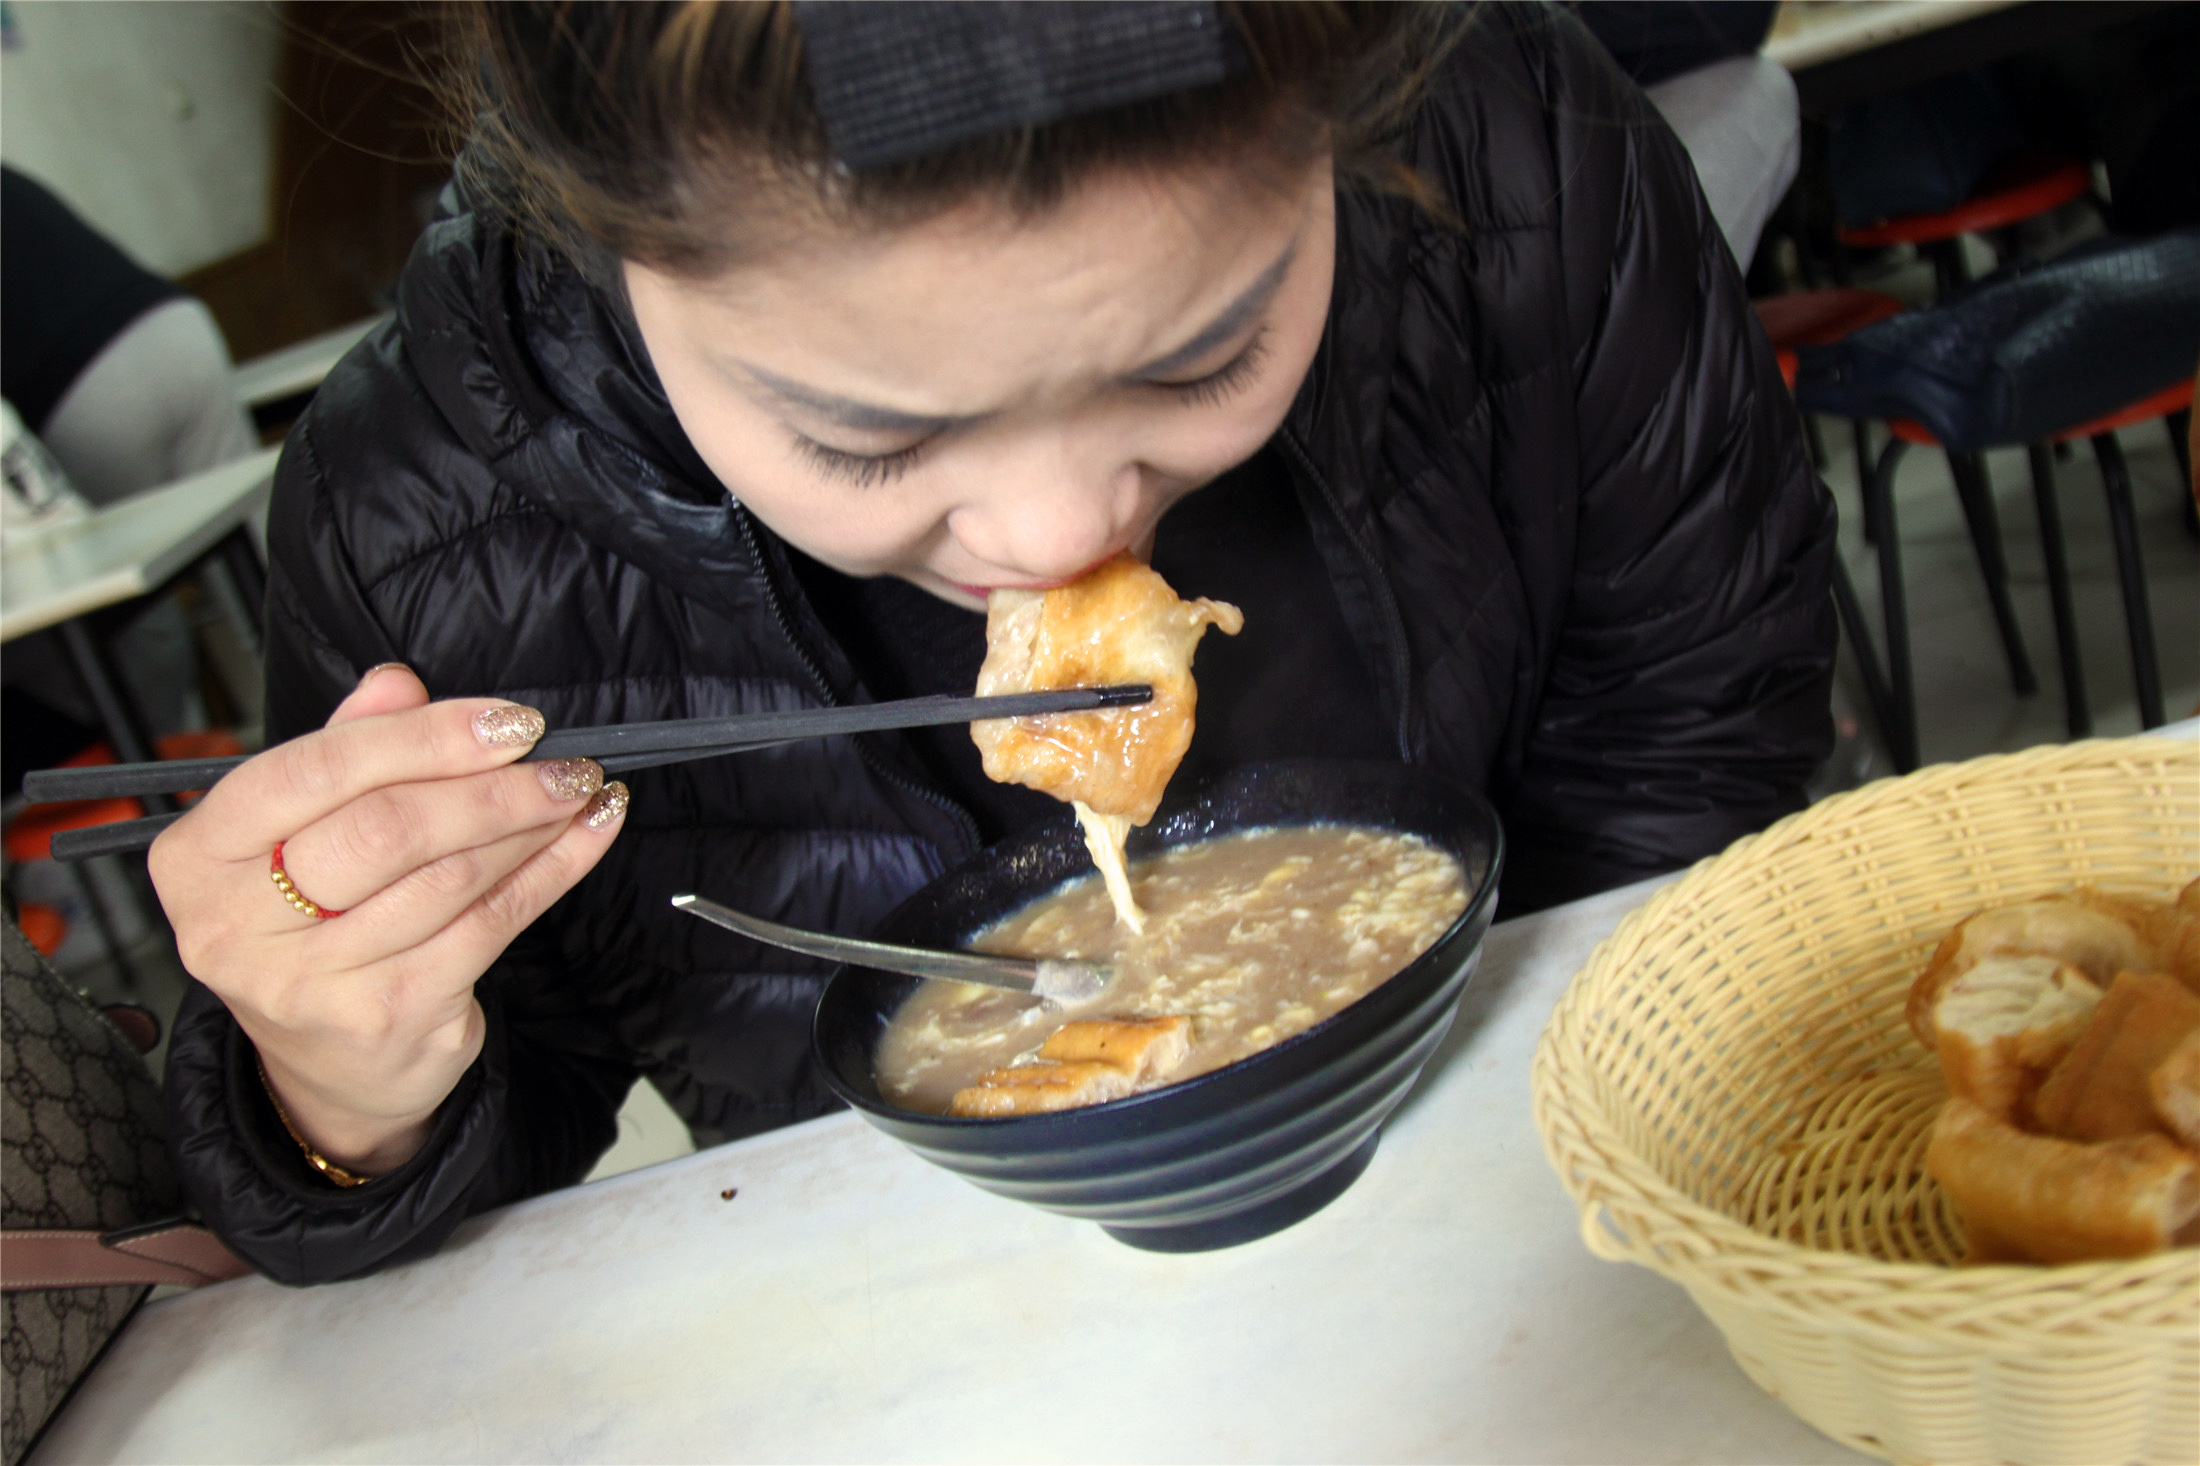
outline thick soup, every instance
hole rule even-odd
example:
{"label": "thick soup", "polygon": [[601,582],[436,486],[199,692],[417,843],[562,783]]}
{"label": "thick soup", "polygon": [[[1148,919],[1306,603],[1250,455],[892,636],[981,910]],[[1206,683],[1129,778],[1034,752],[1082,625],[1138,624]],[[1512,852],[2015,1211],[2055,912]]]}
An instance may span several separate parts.
{"label": "thick soup", "polygon": [[1142,934],[1119,924],[1103,882],[1091,877],[1066,885],[989,928],[972,945],[995,953],[1113,960],[1118,976],[1098,998],[1075,1009],[1052,1008],[1016,994],[959,983],[928,983],[914,993],[889,1023],[875,1062],[885,1098],[915,1111],[979,1115],[1022,1114],[1100,1102],[1215,1070],[1303,1031],[1357,999],[1421,954],[1466,908],[1465,875],[1455,857],[1414,836],[1334,825],[1250,831],[1170,850],[1131,866],[1131,884],[1147,919]]}

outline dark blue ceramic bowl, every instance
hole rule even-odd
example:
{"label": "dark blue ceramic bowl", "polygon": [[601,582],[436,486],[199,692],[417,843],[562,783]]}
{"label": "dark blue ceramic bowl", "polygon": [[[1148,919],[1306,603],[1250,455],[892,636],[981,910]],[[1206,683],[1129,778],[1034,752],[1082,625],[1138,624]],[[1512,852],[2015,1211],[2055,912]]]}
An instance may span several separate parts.
{"label": "dark blue ceramic bowl", "polygon": [[[906,1111],[881,1099],[872,1060],[882,1029],[920,980],[846,967],[830,980],[815,1015],[813,1043],[831,1087],[870,1121],[923,1157],[991,1191],[1059,1213],[1095,1220],[1120,1241],[1151,1250],[1186,1252],[1230,1246],[1282,1229],[1311,1214],[1346,1189],[1372,1158],[1382,1123],[1405,1095],[1452,1022],[1493,913],[1503,842],[1496,814],[1477,795],[1402,765],[1308,761],[1246,766],[1167,806],[1130,841],[1134,856],[1255,827],[1332,823],[1377,827],[1417,835],[1453,852],[1470,876],[1468,908],[1424,955],[1350,1007],[1266,1051],[1220,1070],[1104,1105],[1044,1115],[993,1119],[943,1117]],[[999,918],[1092,867],[1073,821],[1065,819],[987,849],[908,899],[879,928],[883,939],[928,946],[958,946]]]}

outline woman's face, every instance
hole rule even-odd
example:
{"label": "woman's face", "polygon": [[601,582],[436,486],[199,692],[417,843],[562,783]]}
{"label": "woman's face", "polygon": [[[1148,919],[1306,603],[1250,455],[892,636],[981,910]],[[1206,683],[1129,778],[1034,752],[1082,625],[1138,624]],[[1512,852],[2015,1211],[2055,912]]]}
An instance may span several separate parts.
{"label": "woman's face", "polygon": [[628,263],[625,271],[637,323],[677,416],[705,462],[762,522],[805,553],[854,576],[897,575],[959,605],[978,607],[993,587],[1050,587],[1125,549],[1145,553],[1159,518],[1175,501],[1254,453],[1278,427],[1317,349],[1329,302],[1334,252],[1331,169],[1326,158],[1284,189],[1201,175],[1112,174],[1090,181],[1038,218],[1018,220],[994,204],[975,204],[904,230],[818,234],[802,247],[701,282]]}

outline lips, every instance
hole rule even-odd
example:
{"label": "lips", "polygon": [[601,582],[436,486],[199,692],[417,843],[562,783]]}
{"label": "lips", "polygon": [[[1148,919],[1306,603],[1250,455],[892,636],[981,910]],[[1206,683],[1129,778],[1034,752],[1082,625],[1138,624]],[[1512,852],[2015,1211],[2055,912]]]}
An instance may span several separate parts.
{"label": "lips", "polygon": [[1046,591],[1061,587],[1083,578],[1122,552],[1116,551],[1069,575],[1051,580],[1020,583],[1003,583],[987,586],[954,583],[958,589],[982,600],[994,590]]}

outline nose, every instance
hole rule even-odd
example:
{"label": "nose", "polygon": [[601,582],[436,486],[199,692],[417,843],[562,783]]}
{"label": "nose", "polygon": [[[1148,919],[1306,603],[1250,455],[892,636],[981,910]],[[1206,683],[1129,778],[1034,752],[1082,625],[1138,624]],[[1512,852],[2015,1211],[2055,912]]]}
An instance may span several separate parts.
{"label": "nose", "polygon": [[1082,449],[1072,441],[1056,439],[996,455],[985,465],[972,465],[971,494],[948,517],[948,528],[965,550],[991,567],[1039,581],[1070,577],[1129,545],[1137,536],[1142,493],[1138,463],[1096,445]]}

